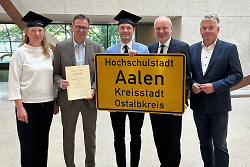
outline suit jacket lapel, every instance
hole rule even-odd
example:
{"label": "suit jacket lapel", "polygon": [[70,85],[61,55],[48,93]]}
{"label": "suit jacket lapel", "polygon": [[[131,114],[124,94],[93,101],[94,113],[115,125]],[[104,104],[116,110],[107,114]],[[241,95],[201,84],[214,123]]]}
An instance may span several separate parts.
{"label": "suit jacket lapel", "polygon": [[86,64],[84,65],[89,64],[89,60],[91,53],[91,41],[87,39],[85,39],[85,63],[83,64]]}
{"label": "suit jacket lapel", "polygon": [[175,53],[176,46],[175,41],[172,37],[168,48],[167,54],[168,53]]}
{"label": "suit jacket lapel", "polygon": [[68,43],[67,48],[70,56],[75,67],[76,64],[75,53],[73,41],[73,38],[71,38],[66,42]]}
{"label": "suit jacket lapel", "polygon": [[195,59],[197,61],[198,69],[199,70],[201,75],[203,76],[203,74],[201,62],[201,48],[202,50],[201,41],[197,46],[197,50],[195,56],[196,56]]}
{"label": "suit jacket lapel", "polygon": [[121,43],[120,42],[116,44],[115,47],[115,52],[113,53],[121,53]]}
{"label": "suit jacket lapel", "polygon": [[132,44],[132,50],[134,50],[138,51],[139,50],[138,45],[137,43],[133,41]]}
{"label": "suit jacket lapel", "polygon": [[158,53],[158,50],[159,42],[160,41],[156,42],[152,49],[152,53]]}
{"label": "suit jacket lapel", "polygon": [[205,75],[206,75],[208,71],[209,71],[212,66],[212,65],[214,62],[216,58],[222,47],[222,46],[221,42],[218,38],[214,49],[210,59],[209,64],[206,71]]}

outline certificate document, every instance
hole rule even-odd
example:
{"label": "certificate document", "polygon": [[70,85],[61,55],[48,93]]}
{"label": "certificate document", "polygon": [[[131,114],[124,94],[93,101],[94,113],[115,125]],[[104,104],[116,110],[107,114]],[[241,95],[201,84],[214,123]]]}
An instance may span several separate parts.
{"label": "certificate document", "polygon": [[87,97],[91,97],[91,85],[90,78],[89,65],[83,65],[81,66],[73,66],[65,67],[66,75],[66,80],[69,81],[69,85],[67,88],[68,101],[69,100],[73,100],[82,99]]}

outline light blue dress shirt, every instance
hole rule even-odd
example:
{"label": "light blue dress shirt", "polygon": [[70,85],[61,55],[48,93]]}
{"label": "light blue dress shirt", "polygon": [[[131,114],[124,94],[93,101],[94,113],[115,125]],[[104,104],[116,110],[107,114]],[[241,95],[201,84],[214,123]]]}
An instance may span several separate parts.
{"label": "light blue dress shirt", "polygon": [[74,39],[73,39],[75,54],[76,62],[76,66],[84,65],[85,63],[85,41],[80,45],[77,44]]}

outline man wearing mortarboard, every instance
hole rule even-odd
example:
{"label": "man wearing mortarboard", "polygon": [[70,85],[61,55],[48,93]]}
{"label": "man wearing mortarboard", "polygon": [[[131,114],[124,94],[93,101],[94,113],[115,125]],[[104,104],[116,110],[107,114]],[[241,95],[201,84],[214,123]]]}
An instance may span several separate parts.
{"label": "man wearing mortarboard", "polygon": [[[126,167],[126,159],[125,132],[125,128],[126,116],[128,115],[130,122],[130,132],[131,136],[130,149],[130,156],[131,158],[130,163],[131,167],[138,167],[139,165],[140,154],[141,146],[141,130],[143,123],[144,117],[144,113],[126,112],[120,112],[110,111],[110,115],[113,129],[114,133],[114,144],[116,156],[117,166],[120,167]],[[117,30],[118,30],[120,37],[120,42],[113,46],[108,48],[106,52],[109,53],[129,53],[129,51],[134,51],[137,53],[148,53],[147,46],[136,42],[132,40],[133,32],[134,34],[136,23],[142,18],[126,11],[122,10],[114,19],[119,21]]]}

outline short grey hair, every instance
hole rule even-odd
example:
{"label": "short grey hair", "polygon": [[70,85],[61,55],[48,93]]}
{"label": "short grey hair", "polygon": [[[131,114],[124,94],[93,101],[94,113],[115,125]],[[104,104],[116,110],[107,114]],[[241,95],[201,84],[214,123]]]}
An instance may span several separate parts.
{"label": "short grey hair", "polygon": [[205,15],[203,19],[201,20],[200,24],[200,26],[203,21],[207,21],[210,20],[215,22],[218,27],[219,25],[219,19],[218,15],[214,14],[209,14],[211,15]]}

